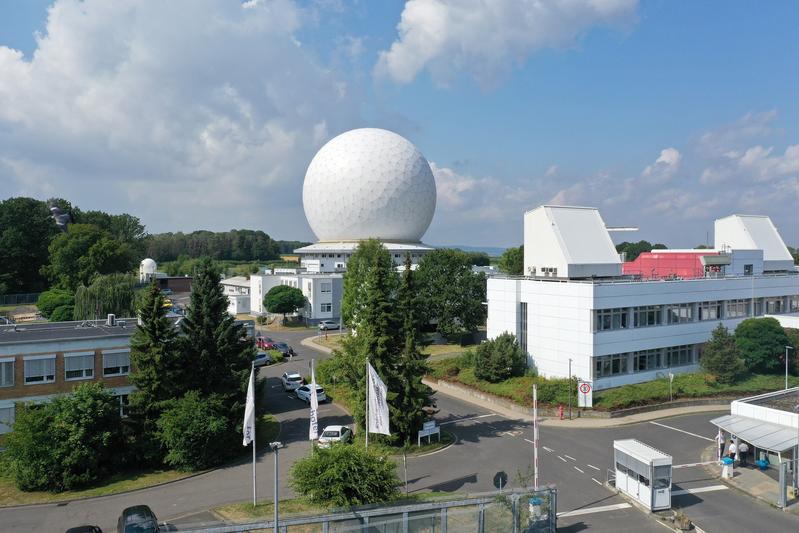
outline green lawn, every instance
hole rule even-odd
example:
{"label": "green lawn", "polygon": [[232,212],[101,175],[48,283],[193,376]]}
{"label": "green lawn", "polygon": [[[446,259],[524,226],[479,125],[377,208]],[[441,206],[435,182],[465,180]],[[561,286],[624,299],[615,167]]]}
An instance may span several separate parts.
{"label": "green lawn", "polygon": [[[459,383],[508,399],[520,405],[532,407],[532,384],[538,383],[539,404],[556,406],[568,404],[568,379],[550,379],[534,376],[517,377],[498,383],[491,383],[475,378],[473,367],[460,368],[457,358],[431,362],[431,377]],[[761,375],[753,374],[732,385],[717,384],[711,377],[703,373],[676,374],[672,387],[674,399],[692,399],[725,396],[737,397],[778,390],[784,388],[784,375]],[[594,408],[602,410],[615,410],[669,401],[669,385],[667,377],[644,383],[619,387],[598,392],[593,395]],[[789,376],[789,386],[799,386],[799,377]],[[572,384],[572,391],[576,398],[576,387]]]}
{"label": "green lawn", "polygon": [[[149,469],[118,473],[105,480],[96,486],[87,489],[55,493],[43,491],[35,491],[29,492],[18,490],[8,469],[7,454],[0,452],[0,507],[29,504],[68,501],[78,499],[103,496],[145,488],[191,476],[194,473],[165,469]],[[259,421],[256,437],[259,449],[268,448],[268,443],[278,436],[280,429],[280,425],[273,415],[265,414]],[[250,448],[242,448],[242,454],[251,452]]]}
{"label": "green lawn", "polygon": [[[451,344],[430,344],[421,351],[429,356],[431,361],[453,357],[459,355],[472,346],[462,346],[459,344],[449,343]],[[335,350],[341,348],[341,344],[345,334],[336,333],[334,334],[328,334],[327,338],[320,336],[314,338],[314,342],[322,346]]]}

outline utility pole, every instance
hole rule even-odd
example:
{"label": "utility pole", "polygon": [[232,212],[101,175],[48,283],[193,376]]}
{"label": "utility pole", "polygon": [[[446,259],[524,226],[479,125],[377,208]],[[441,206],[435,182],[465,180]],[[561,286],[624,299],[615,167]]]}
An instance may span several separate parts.
{"label": "utility pole", "polygon": [[571,368],[572,360],[570,357],[568,361],[569,365],[569,369],[568,374],[569,374],[568,381],[568,402],[569,416],[569,420],[572,420],[572,403],[571,390],[572,372]]}
{"label": "utility pole", "polygon": [[533,411],[534,437],[533,442],[534,464],[534,490],[538,492],[538,441],[539,437],[537,399],[537,384],[533,384]]}

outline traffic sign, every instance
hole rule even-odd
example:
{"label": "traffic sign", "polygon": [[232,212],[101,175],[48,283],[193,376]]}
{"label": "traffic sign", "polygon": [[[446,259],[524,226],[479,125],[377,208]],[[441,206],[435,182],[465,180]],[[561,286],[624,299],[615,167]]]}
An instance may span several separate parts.
{"label": "traffic sign", "polygon": [[593,387],[591,382],[587,381],[578,381],[578,407],[591,408],[592,406]]}
{"label": "traffic sign", "polygon": [[507,485],[508,477],[507,473],[503,471],[498,471],[495,475],[493,479],[493,483],[495,487],[501,491]]}

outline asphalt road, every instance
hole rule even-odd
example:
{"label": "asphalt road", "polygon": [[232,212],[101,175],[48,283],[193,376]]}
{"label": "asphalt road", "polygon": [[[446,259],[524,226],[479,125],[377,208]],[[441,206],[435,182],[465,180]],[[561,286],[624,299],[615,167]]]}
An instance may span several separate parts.
{"label": "asphalt road", "polygon": [[[604,486],[607,471],[613,464],[612,440],[634,437],[672,454],[676,465],[697,462],[703,449],[711,443],[716,430],[708,421],[713,416],[700,414],[608,429],[574,429],[544,426],[540,427],[540,485],[555,484],[558,488],[559,523],[560,531],[635,532],[664,531],[654,518],[636,508]],[[518,478],[532,463],[532,426],[527,422],[509,419],[485,409],[439,394],[437,422],[457,436],[456,444],[429,456],[408,458],[408,490],[474,493],[494,490],[492,481],[497,471],[507,472],[512,486],[520,486]],[[158,516],[186,529],[216,523],[207,508],[251,499],[251,465],[246,457],[239,463],[179,482],[125,494],[59,505],[49,504],[0,510],[0,531],[58,531],[84,523],[94,523],[110,531],[123,507],[143,503],[151,506]],[[719,483],[700,468],[674,469],[674,490],[693,491],[700,488],[706,491],[675,496],[673,502],[706,531],[799,531],[799,518],[779,512],[732,489],[718,490]],[[262,369],[260,377],[267,380],[263,401],[282,423],[280,439],[286,446],[280,453],[280,497],[291,496],[287,473],[292,463],[309,452],[308,431],[308,409],[305,403],[282,391],[278,376],[290,369],[306,375],[310,358],[321,360],[327,356],[302,346],[299,341],[310,334],[308,330],[268,334],[275,339],[290,343],[298,354],[291,362]],[[258,500],[272,499],[274,455],[269,451],[258,455]],[[351,423],[350,418],[334,404],[320,405],[320,426]]]}

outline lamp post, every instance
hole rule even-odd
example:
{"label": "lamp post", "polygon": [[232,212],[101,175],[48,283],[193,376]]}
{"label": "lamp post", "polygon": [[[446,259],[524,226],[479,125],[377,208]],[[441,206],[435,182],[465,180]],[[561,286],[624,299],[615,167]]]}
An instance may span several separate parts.
{"label": "lamp post", "polygon": [[786,344],[785,349],[785,388],[787,391],[788,387],[788,378],[789,358],[789,350],[793,350],[795,349],[791,346],[787,346]]}
{"label": "lamp post", "polygon": [[571,387],[572,373],[571,368],[572,360],[570,357],[568,361],[569,365],[569,369],[568,374],[569,374],[568,381],[568,402],[569,416],[569,420],[572,420],[572,409],[571,405],[572,401],[571,396]]}
{"label": "lamp post", "polygon": [[274,466],[274,520],[273,529],[274,533],[279,533],[279,529],[278,525],[279,521],[279,499],[278,492],[279,466],[278,462],[279,454],[279,450],[282,446],[282,442],[271,442],[268,446],[273,450],[275,459]]}

